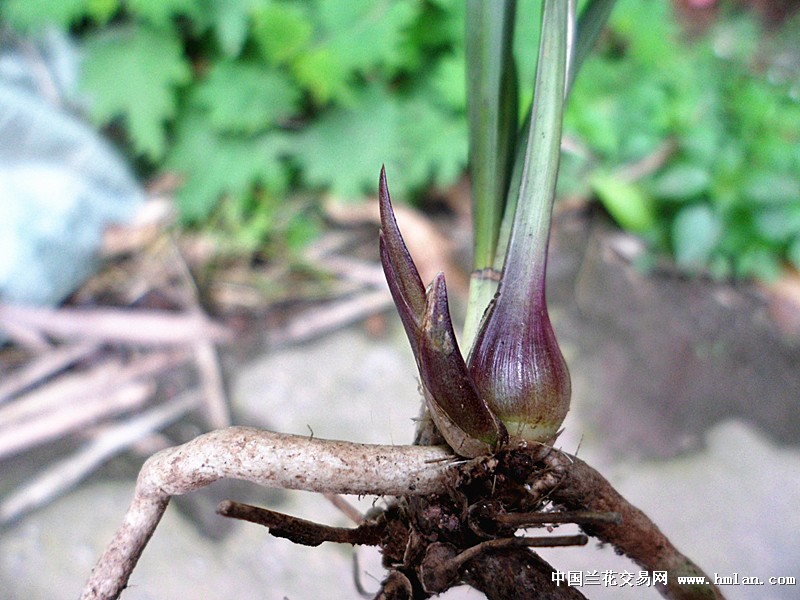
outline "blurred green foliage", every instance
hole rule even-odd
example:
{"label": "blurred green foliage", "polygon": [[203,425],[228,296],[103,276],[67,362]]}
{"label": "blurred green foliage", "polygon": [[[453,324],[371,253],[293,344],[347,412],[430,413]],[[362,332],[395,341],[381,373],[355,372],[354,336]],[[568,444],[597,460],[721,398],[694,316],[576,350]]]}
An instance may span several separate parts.
{"label": "blurred green foliage", "polygon": [[[84,55],[82,86],[90,100],[89,115],[96,124],[124,131],[127,150],[145,174],[168,168],[184,176],[177,200],[185,222],[207,224],[232,232],[246,248],[257,249],[277,228],[290,245],[300,245],[316,231],[303,202],[292,208],[282,201],[291,189],[324,189],[348,199],[374,189],[379,163],[386,163],[395,194],[402,199],[433,184],[445,186],[455,181],[467,164],[467,133],[464,91],[464,0],[12,0],[0,4],[1,19],[16,30],[29,33],[51,23],[75,34]],[[569,101],[564,132],[584,151],[564,157],[561,188],[565,193],[593,194],[621,226],[645,237],[655,250],[671,252],[680,268],[722,276],[775,276],[784,260],[800,265],[800,76],[770,77],[783,37],[763,34],[751,18],[727,17],[700,39],[687,41],[665,1],[620,0],[596,54],[586,62]],[[521,1],[515,46],[521,82],[532,81],[537,48],[538,1]],[[660,157],[655,168],[633,176],[629,167]],[[796,26],[783,38],[796,39],[800,27]]]}
{"label": "blurred green foliage", "polygon": [[467,145],[463,73],[463,2],[459,0],[179,0],[6,0],[0,6],[2,21],[25,34],[53,24],[74,34],[83,52],[82,87],[88,99],[89,117],[98,125],[124,132],[124,145],[145,175],[165,168],[182,174],[184,181],[177,198],[184,222],[209,224],[233,231],[247,247],[258,246],[276,226],[283,226],[290,244],[313,235],[314,227],[279,202],[293,189],[325,189],[342,198],[356,198],[374,189],[382,161],[392,174],[393,189],[400,198],[435,184],[452,184],[465,169]]}
{"label": "blurred green foliage", "polygon": [[571,161],[572,172],[582,174],[577,185],[589,186],[618,224],[647,238],[655,249],[670,251],[680,269],[723,277],[776,277],[787,260],[800,269],[800,71],[784,68],[800,61],[800,21],[785,24],[785,31],[765,33],[751,16],[730,14],[697,40],[687,40],[666,3],[620,0],[611,17],[609,31],[594,56],[587,61],[572,93],[565,129],[587,150],[583,159]]}

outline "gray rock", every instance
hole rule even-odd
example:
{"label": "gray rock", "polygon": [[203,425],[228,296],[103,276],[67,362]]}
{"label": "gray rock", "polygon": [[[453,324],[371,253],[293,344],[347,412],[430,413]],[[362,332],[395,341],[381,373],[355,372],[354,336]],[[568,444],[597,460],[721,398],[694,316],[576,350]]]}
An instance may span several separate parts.
{"label": "gray rock", "polygon": [[108,225],[128,221],[145,199],[144,192],[117,151],[96,132],[68,109],[65,103],[73,90],[41,85],[42,79],[69,87],[74,85],[75,54],[67,40],[52,36],[23,43],[5,34],[0,37],[0,301],[19,304],[53,305],[62,301],[95,271],[102,233]]}

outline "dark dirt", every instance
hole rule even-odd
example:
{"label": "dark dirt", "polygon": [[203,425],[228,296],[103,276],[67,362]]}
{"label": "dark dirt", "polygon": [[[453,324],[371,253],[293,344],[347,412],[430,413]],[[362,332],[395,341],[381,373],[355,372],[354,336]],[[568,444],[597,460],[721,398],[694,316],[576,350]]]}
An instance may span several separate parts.
{"label": "dark dirt", "polygon": [[555,329],[560,340],[578,349],[582,381],[591,381],[591,388],[577,392],[582,399],[581,411],[606,436],[609,449],[639,457],[668,457],[697,447],[704,432],[720,421],[735,417],[757,424],[781,444],[800,444],[800,337],[784,328],[771,314],[774,300],[765,289],[749,283],[732,284],[678,274],[666,267],[646,273],[635,266],[638,242],[608,225],[604,218],[589,211],[560,213],[554,228],[547,287],[551,305],[559,314]]}

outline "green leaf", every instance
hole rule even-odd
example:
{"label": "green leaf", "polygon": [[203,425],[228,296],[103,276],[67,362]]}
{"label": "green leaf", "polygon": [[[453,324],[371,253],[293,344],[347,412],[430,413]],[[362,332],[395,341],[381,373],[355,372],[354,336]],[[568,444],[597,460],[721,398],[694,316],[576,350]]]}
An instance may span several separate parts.
{"label": "green leaf", "polygon": [[353,96],[348,79],[348,72],[335,55],[327,47],[321,47],[308,50],[300,55],[293,64],[293,73],[299,84],[310,91],[317,103],[322,104],[326,103],[332,99],[337,99],[345,103],[353,103]]}
{"label": "green leaf", "polygon": [[312,37],[313,31],[312,22],[304,5],[280,3],[270,3],[254,12],[253,36],[265,58],[275,64],[283,63],[293,58],[306,48]]}
{"label": "green leaf", "polygon": [[120,8],[120,0],[88,0],[86,10],[87,14],[98,24],[105,25]]}
{"label": "green leaf", "polygon": [[432,181],[440,185],[449,185],[460,175],[466,162],[466,128],[463,120],[436,106],[423,87],[421,93],[409,98],[391,94],[381,85],[376,84],[357,93],[351,106],[334,108],[322,114],[293,138],[292,147],[296,161],[303,167],[303,178],[309,186],[325,188],[344,198],[357,198],[374,188],[375,165],[383,163],[392,175],[392,187],[400,198]]}
{"label": "green leaf", "polygon": [[514,41],[514,55],[517,67],[520,90],[519,106],[521,112],[520,117],[523,121],[529,110],[533,95],[533,85],[531,85],[535,78],[539,49],[542,2],[518,2]]}
{"label": "green leaf", "polygon": [[726,130],[719,95],[721,90],[711,81],[706,88],[705,93],[699,97],[694,107],[696,117],[688,121],[685,126],[681,125],[678,142],[682,155],[687,162],[708,168],[713,171],[719,150],[727,141],[729,134]]}
{"label": "green leaf", "polygon": [[745,197],[759,204],[791,203],[800,201],[800,182],[796,176],[777,172],[757,172],[748,178],[744,185],[742,192]]}
{"label": "green leaf", "polygon": [[[461,56],[464,50],[466,1],[462,0],[441,0],[423,4],[423,8],[406,32],[402,50],[402,64],[396,65],[401,69],[411,72],[417,72],[427,67],[433,58],[445,49]],[[463,55],[460,67],[460,85],[462,96],[464,91]]]}
{"label": "green leaf", "polygon": [[190,14],[195,10],[196,6],[195,0],[126,0],[125,4],[127,8],[131,13],[152,24],[158,26],[170,25],[173,17],[179,14]]}
{"label": "green leaf", "polygon": [[764,208],[755,212],[754,217],[754,225],[757,232],[762,236],[768,240],[779,243],[788,241],[792,238],[800,234],[800,203],[795,203]]}
{"label": "green leaf", "polygon": [[0,7],[3,19],[12,27],[22,31],[29,31],[41,28],[49,24],[56,25],[63,29],[67,29],[71,25],[76,22],[89,11],[90,0],[61,0],[57,1],[49,0],[5,0]]}
{"label": "green leaf", "polygon": [[462,115],[453,113],[437,104],[433,96],[424,86],[420,86],[419,92],[407,99],[403,98],[399,99],[399,115],[398,134],[402,141],[399,149],[400,166],[405,172],[398,180],[405,181],[409,189],[416,189],[431,184],[444,188],[454,184],[463,173],[467,164],[468,142],[467,125]]}
{"label": "green leaf", "polygon": [[473,271],[489,267],[494,263],[496,246],[506,200],[514,157],[517,128],[517,95],[516,76],[512,55],[515,3],[507,0],[503,2],[486,2],[482,0],[470,0],[467,4],[467,35],[466,48],[467,70],[467,103],[469,127],[470,163],[473,210]]}
{"label": "green leaf", "polygon": [[267,128],[290,116],[294,110],[299,94],[286,75],[256,63],[249,63],[242,61],[224,61],[214,65],[207,76],[196,88],[193,99],[197,104],[207,109],[212,124],[217,130],[250,134]]}
{"label": "green leaf", "polygon": [[[613,11],[611,22],[611,27],[615,34],[620,35],[629,45],[628,52],[640,62],[650,64],[663,64],[665,60],[669,61],[674,55],[680,32],[678,25],[670,16],[670,4],[665,2],[651,3],[642,3],[638,0],[620,0],[617,10]],[[659,32],[658,36],[653,34]]]}
{"label": "green leaf", "polygon": [[382,65],[385,74],[391,74],[396,66],[403,63],[403,52],[407,30],[419,10],[419,4],[411,0],[382,1],[366,0],[353,0],[346,2],[335,0],[319,0],[316,15],[319,20],[319,27],[311,48],[296,57],[293,67],[293,71],[300,84],[311,91],[318,103],[324,103],[330,100],[353,101],[353,96],[349,84],[354,74],[365,72]]}
{"label": "green leaf", "polygon": [[[517,437],[548,444],[552,443],[569,407],[571,385],[567,368],[551,327],[545,299],[545,278],[548,244],[558,171],[569,48],[574,25],[573,4],[562,0],[545,0],[543,4],[539,56],[535,81],[533,102],[521,147],[525,154],[514,168],[503,226],[511,217],[512,223],[507,249],[498,242],[498,256],[506,255],[496,296],[482,319],[469,353],[468,368],[480,395],[505,425],[512,440]],[[473,331],[473,324],[468,322],[466,330]]]}
{"label": "green leaf", "polygon": [[753,244],[742,252],[736,259],[736,274],[740,277],[757,277],[764,280],[773,281],[781,275],[782,268],[776,253],[770,248],[757,244]]}
{"label": "green leaf", "polygon": [[462,113],[466,111],[466,98],[464,64],[466,59],[462,53],[446,56],[437,62],[432,79],[432,86],[438,100],[455,112]]}
{"label": "green leaf", "polygon": [[717,245],[722,229],[722,225],[719,219],[709,206],[702,204],[683,208],[676,216],[672,225],[672,239],[676,262],[680,267],[688,269],[696,269],[705,266]]}
{"label": "green leaf", "polygon": [[[319,17],[322,28],[321,42],[328,47],[348,71],[363,71],[380,64],[390,66],[402,61],[401,56],[406,29],[410,26],[419,9],[419,3],[413,0],[351,0],[345,3],[338,0],[318,0]],[[352,42],[358,40],[357,45]]]}
{"label": "green leaf", "polygon": [[583,8],[576,27],[574,48],[569,69],[569,79],[571,87],[583,63],[592,50],[610,15],[617,0],[589,0]]}
{"label": "green leaf", "polygon": [[518,91],[513,53],[513,40],[516,3],[508,0],[499,3],[471,0],[467,2],[466,29],[467,91],[467,112],[469,127],[469,155],[473,224],[473,273],[470,281],[469,298],[464,330],[466,348],[470,347],[481,318],[496,288],[496,282],[483,271],[494,265],[516,148],[518,120]]}
{"label": "green leaf", "polygon": [[286,153],[286,139],[283,133],[271,132],[254,138],[222,135],[209,126],[207,119],[202,114],[191,113],[178,123],[175,142],[166,160],[166,167],[177,171],[185,177],[185,181],[178,195],[178,205],[183,219],[188,222],[200,220],[208,216],[220,198],[227,195],[235,198],[245,196],[257,183],[274,193],[284,192],[286,185],[286,170],[280,159]]}
{"label": "green leaf", "polygon": [[521,172],[514,172],[510,190],[516,197],[509,198],[505,211],[514,218],[507,249],[500,245],[498,255],[505,255],[502,278],[498,290],[501,295],[497,302],[525,305],[534,294],[543,301],[548,244],[559,164],[570,33],[574,26],[573,16],[569,14],[569,4],[560,0],[545,0],[543,7],[539,56],[547,58],[538,61],[529,128],[522,139],[524,157]]}
{"label": "green leaf", "polygon": [[175,87],[190,80],[191,71],[183,56],[179,40],[163,31],[155,31],[146,27],[110,29],[88,38],[84,46],[85,57],[82,86],[93,99],[89,112],[96,123],[105,124],[118,117],[123,118],[136,151],[156,161],[166,150],[164,124],[176,113]]}
{"label": "green leaf", "polygon": [[686,163],[678,163],[666,167],[663,172],[654,179],[651,190],[656,197],[663,200],[682,201],[695,198],[708,190],[711,183],[711,174],[703,167]]}
{"label": "green leaf", "polygon": [[309,217],[307,214],[297,213],[291,217],[286,225],[285,231],[286,243],[290,251],[295,253],[299,253],[320,236],[321,230],[320,223]]}
{"label": "green leaf", "polygon": [[269,0],[213,0],[208,7],[209,11],[213,13],[212,19],[214,35],[224,55],[230,59],[240,55],[248,36],[250,25],[251,13],[256,12],[260,6]]}
{"label": "green leaf", "polygon": [[642,233],[652,230],[655,226],[657,217],[652,199],[642,189],[637,183],[625,181],[616,176],[597,172],[590,178],[590,184],[596,195],[610,215],[621,227],[635,233]]}
{"label": "green leaf", "polygon": [[428,3],[435,9],[419,13],[417,21],[414,25],[414,34],[416,43],[423,48],[430,49],[445,46],[451,46],[457,48],[464,47],[465,29],[466,2],[462,0],[432,0]]}
{"label": "green leaf", "polygon": [[399,165],[401,157],[400,149],[403,142],[398,130],[400,115],[399,106],[386,95],[386,91],[374,86],[361,93],[350,108],[339,107],[322,114],[294,137],[292,146],[299,163],[304,166],[303,177],[308,186],[328,188],[334,193],[345,198],[357,198],[374,187],[375,166],[384,163],[388,171],[399,174],[393,180],[394,190],[407,189],[407,185],[401,184],[401,178],[405,175]]}

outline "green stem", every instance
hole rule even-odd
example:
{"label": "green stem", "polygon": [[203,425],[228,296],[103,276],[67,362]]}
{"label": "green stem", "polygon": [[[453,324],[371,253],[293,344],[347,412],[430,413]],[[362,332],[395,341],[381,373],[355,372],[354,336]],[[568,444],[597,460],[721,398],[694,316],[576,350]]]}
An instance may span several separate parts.
{"label": "green stem", "polygon": [[467,4],[467,107],[469,126],[469,142],[474,224],[474,269],[479,270],[492,265],[510,175],[517,124],[517,94],[512,50],[513,30],[516,4],[514,0],[491,1],[483,0],[469,0]]}
{"label": "green stem", "polygon": [[[584,8],[575,28],[576,32],[574,39],[574,50],[570,53],[567,96],[576,77],[584,61],[592,49],[608,18],[616,0],[590,0]],[[498,237],[496,254],[493,266],[497,272],[501,272],[505,263],[507,249],[516,208],[516,202],[518,197],[522,171],[525,160],[527,146],[520,144],[517,153],[508,194],[505,212]],[[526,119],[522,127],[522,131],[529,131],[530,125],[531,111],[528,111]],[[493,289],[489,297],[495,293]]]}
{"label": "green stem", "polygon": [[490,271],[484,271],[492,266],[497,249],[497,240],[506,200],[517,134],[518,97],[515,66],[513,59],[513,32],[516,7],[516,0],[469,0],[467,4],[467,108],[469,124],[470,165],[473,209],[473,274],[471,279],[463,339],[466,348],[470,347],[484,311],[495,292],[497,283]]}
{"label": "green stem", "polygon": [[[498,288],[499,274],[503,272],[512,229],[516,216],[517,199],[521,197],[522,174],[531,155],[528,151],[530,141],[532,106],[521,130],[529,135],[522,135],[517,150],[506,198],[504,212],[494,245],[494,259],[488,264],[483,251],[488,246],[476,244],[476,269],[471,278],[468,304],[463,337],[463,347],[470,349],[485,310]],[[589,0],[582,11],[576,27],[574,39],[566,33],[568,47],[567,54],[569,64],[565,78],[567,82],[567,94],[583,63],[593,47],[607,20],[616,0]],[[570,2],[567,18],[571,23],[574,16],[574,3]],[[546,223],[551,219],[552,203],[547,208]],[[476,238],[481,235],[476,227],[475,232]]]}
{"label": "green stem", "polygon": [[572,0],[545,0],[542,21],[542,30],[531,120],[516,209],[500,288],[501,296],[498,302],[507,302],[514,306],[528,306],[544,301],[544,282],[551,217],[558,171],[569,46],[574,19],[571,15],[574,4]]}

